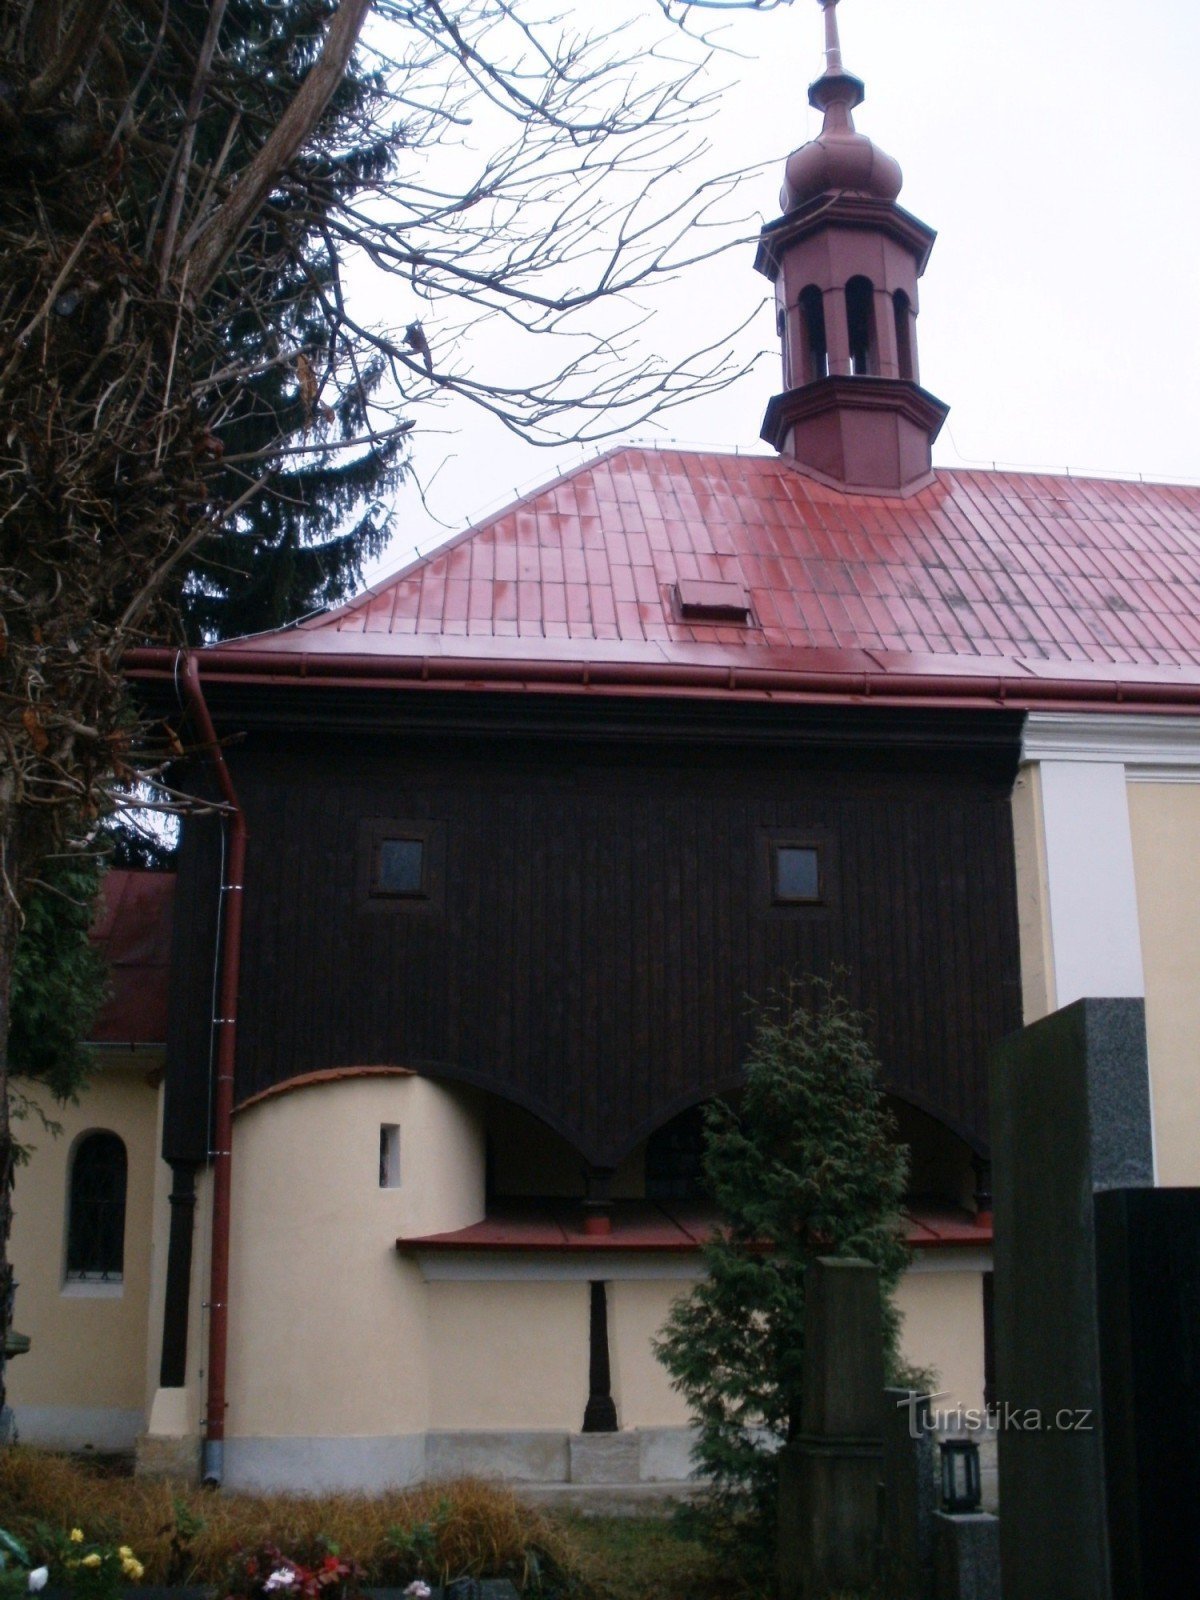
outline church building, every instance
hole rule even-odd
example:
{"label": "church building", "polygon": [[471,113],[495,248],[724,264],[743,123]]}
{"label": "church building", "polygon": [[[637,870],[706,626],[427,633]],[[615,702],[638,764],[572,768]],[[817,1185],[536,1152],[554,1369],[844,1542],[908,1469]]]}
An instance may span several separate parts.
{"label": "church building", "polygon": [[988,1061],[1000,1038],[1082,995],[1146,997],[1158,1182],[1199,1183],[1200,893],[1200,489],[1094,479],[933,468],[932,447],[948,411],[919,376],[919,287],[935,234],[900,205],[901,169],[854,125],[865,86],[842,66],[835,0],[824,0],[827,67],[808,92],[825,125],[786,161],[780,215],[762,228],[755,265],[774,285],[783,378],[762,423],[769,456],[619,447],[562,476],[345,605],[287,630],[177,655],[143,649],[128,663],[149,705],[211,756],[189,776],[216,804],[185,822],[177,876],[110,876],[101,926],[117,976],[96,1083],[16,1184],[17,1322],[33,1344],[11,1367],[11,1400],[24,1438],[100,1449],[134,1447],[145,1470],[198,1470],[233,1487],[372,1487],[468,1472],[554,1489],[600,1483],[667,1494],[688,1475],[688,1417],[651,1348],[673,1299],[695,1280],[713,1217],[700,1185],[701,1107],[736,1093],[752,1020],[747,1006],[799,974],[832,977],[869,1020],[912,1173],[905,1222],[914,1257],[899,1291],[905,1357],[936,1372],[943,1405],[982,1406],[989,1381]]}

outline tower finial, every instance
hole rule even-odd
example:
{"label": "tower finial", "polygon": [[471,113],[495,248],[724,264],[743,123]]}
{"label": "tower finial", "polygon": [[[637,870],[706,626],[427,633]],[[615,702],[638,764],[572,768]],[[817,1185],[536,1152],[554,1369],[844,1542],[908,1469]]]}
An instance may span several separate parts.
{"label": "tower finial", "polygon": [[853,133],[852,111],[865,97],[865,87],[860,80],[844,69],[837,16],[837,0],[820,0],[824,16],[826,65],[824,73],[809,88],[809,103],[824,113],[826,133]]}
{"label": "tower finial", "polygon": [[843,65],[836,9],[839,0],[820,0],[824,13],[826,70],[827,74],[839,74],[843,72]]}

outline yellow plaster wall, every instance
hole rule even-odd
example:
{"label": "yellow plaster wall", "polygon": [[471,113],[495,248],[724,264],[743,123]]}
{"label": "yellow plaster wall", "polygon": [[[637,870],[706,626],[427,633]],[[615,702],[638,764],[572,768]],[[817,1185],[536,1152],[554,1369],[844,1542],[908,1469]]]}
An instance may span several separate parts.
{"label": "yellow plaster wall", "polygon": [[1147,1026],[1157,1164],[1157,1182],[1167,1186],[1200,1184],[1200,784],[1133,782],[1128,793],[1146,993]]}
{"label": "yellow plaster wall", "polygon": [[[475,1095],[417,1078],[381,1077],[328,1082],[270,1098],[237,1117],[234,1131],[229,1388],[229,1434],[234,1437],[373,1436],[414,1432],[428,1426],[429,1384],[425,1293],[418,1269],[395,1252],[395,1238],[458,1229],[483,1218],[483,1124]],[[397,1188],[380,1188],[378,1178],[379,1127],[394,1122],[401,1128],[401,1182]]]}
{"label": "yellow plaster wall", "polygon": [[945,1393],[935,1404],[939,1412],[956,1407],[981,1408],[983,1404],[984,1374],[982,1275],[980,1271],[944,1270],[940,1271],[908,1271],[898,1286],[895,1302],[903,1317],[901,1348],[904,1359],[912,1365],[933,1370],[936,1389]]}
{"label": "yellow plaster wall", "polygon": [[685,1426],[689,1420],[687,1404],[671,1387],[666,1370],[653,1354],[652,1341],[661,1333],[673,1301],[690,1290],[686,1280],[618,1280],[608,1286],[610,1353],[614,1398],[622,1426]]}
{"label": "yellow plaster wall", "polygon": [[1040,773],[1037,765],[1024,766],[1015,782],[1012,799],[1023,1010],[1023,1020],[1027,1025],[1052,1012],[1056,1005]]}
{"label": "yellow plaster wall", "polygon": [[[15,1191],[11,1250],[18,1287],[15,1326],[32,1337],[32,1349],[9,1366],[9,1398],[14,1407],[41,1406],[141,1410],[146,1404],[151,1238],[156,1168],[164,1166],[155,1155],[159,1095],[153,1065],[138,1060],[135,1065],[101,1068],[78,1106],[46,1107],[64,1131],[57,1138],[26,1123],[19,1127],[17,1136],[36,1146],[31,1162],[19,1171]],[[123,1281],[118,1296],[74,1293],[64,1284],[68,1167],[75,1144],[84,1133],[97,1130],[113,1131],[124,1140],[128,1159]]]}
{"label": "yellow plaster wall", "polygon": [[587,1281],[434,1282],[429,1284],[430,1428],[437,1429],[579,1430],[588,1396],[589,1315],[590,1293]]}

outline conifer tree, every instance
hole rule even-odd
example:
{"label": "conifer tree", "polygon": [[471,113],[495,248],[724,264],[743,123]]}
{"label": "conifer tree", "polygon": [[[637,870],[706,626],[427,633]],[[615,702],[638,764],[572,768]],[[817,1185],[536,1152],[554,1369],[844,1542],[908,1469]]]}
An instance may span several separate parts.
{"label": "conifer tree", "polygon": [[692,1459],[710,1488],[701,1516],[701,1529],[718,1546],[729,1541],[743,1570],[754,1557],[767,1561],[773,1549],[778,1449],[799,1432],[804,1345],[804,1273],[816,1256],[850,1256],[877,1264],[884,1293],[885,1332],[894,1367],[899,1319],[888,1301],[908,1258],[899,1214],[909,1164],[878,1082],[878,1065],[866,1036],[863,1019],[825,982],[793,983],[759,1010],[746,1067],[745,1089],[736,1109],[719,1101],[706,1109],[704,1177],[722,1219],[704,1254],[706,1276],[675,1305],[655,1350],[689,1404],[698,1435]]}
{"label": "conifer tree", "polygon": [[60,1103],[70,1100],[82,1086],[91,1064],[86,1042],[107,989],[107,974],[102,960],[88,939],[102,874],[99,856],[83,852],[50,859],[43,866],[41,880],[27,902],[24,927],[14,964],[9,1050],[12,1072],[21,1079],[20,1092],[27,1099],[29,1084],[43,1084]]}

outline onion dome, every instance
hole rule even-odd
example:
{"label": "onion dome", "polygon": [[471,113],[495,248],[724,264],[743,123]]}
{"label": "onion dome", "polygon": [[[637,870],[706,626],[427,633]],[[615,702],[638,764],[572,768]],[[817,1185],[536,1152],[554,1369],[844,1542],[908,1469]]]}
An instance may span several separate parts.
{"label": "onion dome", "polygon": [[852,111],[866,96],[863,82],[843,69],[836,14],[837,0],[820,0],[825,13],[826,43],[826,72],[809,87],[809,103],[825,113],[822,134],[791,154],[787,161],[780,203],[784,213],[795,210],[822,193],[852,191],[890,202],[895,200],[903,184],[900,164],[855,130]]}

